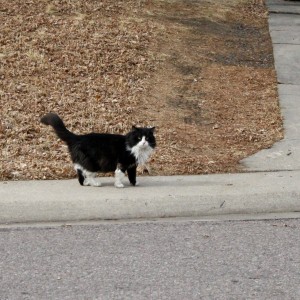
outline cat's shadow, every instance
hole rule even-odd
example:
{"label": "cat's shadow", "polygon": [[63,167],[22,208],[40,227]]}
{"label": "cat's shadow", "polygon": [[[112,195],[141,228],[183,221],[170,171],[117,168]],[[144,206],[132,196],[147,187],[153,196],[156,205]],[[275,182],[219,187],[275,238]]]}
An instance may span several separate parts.
{"label": "cat's shadow", "polygon": [[151,181],[143,180],[140,185],[140,186],[145,187],[167,187],[178,188],[187,187],[185,188],[192,187],[206,186],[210,186],[229,185],[227,184],[220,184],[219,182],[211,181],[188,181],[184,180],[172,181],[166,181],[168,182],[162,181]]}
{"label": "cat's shadow", "polygon": [[125,189],[145,189],[149,188],[153,189],[158,188],[165,188],[169,187],[170,189],[183,188],[203,187],[216,186],[227,186],[229,187],[234,185],[230,182],[223,182],[208,180],[198,180],[186,178],[182,179],[166,180],[161,179],[161,180],[145,176],[138,179],[138,185],[133,186],[127,181],[123,180],[124,188],[116,188],[114,185],[114,178],[110,178],[110,180],[106,177],[102,178],[105,180],[101,181],[101,177],[100,176],[101,185],[100,187],[86,186],[85,188],[101,189],[102,188],[112,188],[121,191]]}

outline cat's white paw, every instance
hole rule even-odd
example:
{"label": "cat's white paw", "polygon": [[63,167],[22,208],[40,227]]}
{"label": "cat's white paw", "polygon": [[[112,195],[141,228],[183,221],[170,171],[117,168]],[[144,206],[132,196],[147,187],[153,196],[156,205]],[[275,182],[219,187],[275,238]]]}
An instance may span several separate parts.
{"label": "cat's white paw", "polygon": [[102,187],[101,186],[101,182],[98,180],[94,178],[85,178],[83,185],[86,186]]}
{"label": "cat's white paw", "polygon": [[124,184],[120,183],[116,183],[114,184],[116,188],[124,188]]}
{"label": "cat's white paw", "polygon": [[96,178],[93,178],[92,181],[92,186],[96,187],[100,187],[101,185],[100,179]]}
{"label": "cat's white paw", "polygon": [[83,185],[86,186],[90,186],[90,182],[86,179],[84,179]]}

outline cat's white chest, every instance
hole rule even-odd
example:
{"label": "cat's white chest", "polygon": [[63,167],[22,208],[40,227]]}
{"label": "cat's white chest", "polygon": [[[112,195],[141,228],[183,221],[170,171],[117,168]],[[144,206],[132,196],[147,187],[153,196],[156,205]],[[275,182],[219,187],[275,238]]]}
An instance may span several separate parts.
{"label": "cat's white chest", "polygon": [[151,147],[149,147],[145,149],[139,149],[136,151],[134,151],[132,152],[136,158],[137,161],[139,165],[143,165],[148,161],[149,157],[151,154],[153,150]]}
{"label": "cat's white chest", "polygon": [[137,162],[139,165],[143,165],[148,161],[149,157],[151,154],[153,150],[149,145],[145,146],[142,146],[138,144],[137,145],[131,148],[130,151],[134,156],[135,157]]}

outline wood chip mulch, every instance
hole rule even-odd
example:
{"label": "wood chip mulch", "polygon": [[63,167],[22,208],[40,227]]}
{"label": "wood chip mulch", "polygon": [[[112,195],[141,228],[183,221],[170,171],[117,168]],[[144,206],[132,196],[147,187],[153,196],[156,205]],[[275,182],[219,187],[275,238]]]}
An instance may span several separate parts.
{"label": "wood chip mulch", "polygon": [[272,53],[272,46],[268,30],[266,6],[260,1],[231,0],[227,1],[167,1],[61,0],[45,1],[1,0],[0,11],[0,180],[59,179],[76,177],[65,145],[57,138],[50,128],[42,125],[39,120],[41,116],[50,111],[58,113],[70,130],[76,133],[100,132],[127,133],[133,124],[143,126],[156,126],[157,150],[150,161],[151,175],[197,174],[241,171],[238,160],[269,146],[283,137],[282,121],[278,104],[277,86]]}

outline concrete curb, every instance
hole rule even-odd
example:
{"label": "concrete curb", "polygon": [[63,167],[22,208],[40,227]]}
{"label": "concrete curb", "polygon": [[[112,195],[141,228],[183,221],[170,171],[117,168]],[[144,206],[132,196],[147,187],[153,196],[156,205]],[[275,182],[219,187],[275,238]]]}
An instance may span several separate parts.
{"label": "concrete curb", "polygon": [[39,222],[56,222],[150,218],[181,217],[197,217],[230,214],[243,214],[291,212],[300,212],[300,171],[283,172],[228,174],[193,176],[147,177],[139,177],[141,186],[135,187],[127,186],[123,189],[116,189],[113,185],[113,178],[103,178],[103,186],[98,188],[94,187],[81,187],[76,180],[2,182],[0,188],[0,224]]}

